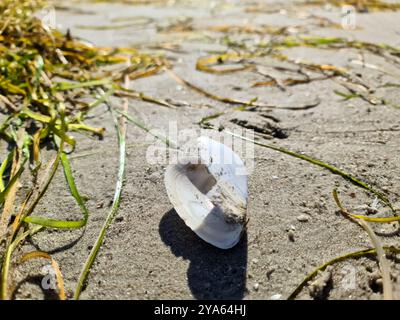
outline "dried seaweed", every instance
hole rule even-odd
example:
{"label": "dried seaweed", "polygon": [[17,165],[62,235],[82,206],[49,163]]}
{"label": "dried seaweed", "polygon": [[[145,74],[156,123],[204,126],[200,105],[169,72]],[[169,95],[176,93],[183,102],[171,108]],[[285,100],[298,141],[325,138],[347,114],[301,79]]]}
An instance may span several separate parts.
{"label": "dried seaweed", "polygon": [[[125,78],[136,79],[153,75],[160,71],[165,62],[159,57],[142,53],[130,48],[98,48],[75,39],[68,31],[66,35],[57,30],[51,29],[32,13],[48,3],[43,0],[5,0],[0,3],[0,93],[0,99],[5,106],[4,112],[8,115],[0,126],[0,137],[8,142],[11,151],[1,166],[0,203],[3,207],[0,224],[0,242],[6,244],[2,261],[0,294],[2,299],[10,299],[9,288],[10,284],[9,271],[14,251],[25,238],[45,228],[73,229],[85,227],[89,213],[74,181],[66,150],[68,146],[73,149],[77,143],[69,131],[86,131],[99,136],[104,135],[104,129],[91,127],[84,122],[87,113],[97,106],[103,103],[112,95],[121,95],[120,81]],[[58,168],[60,162],[63,166],[65,178],[71,195],[77,203],[82,213],[82,219],[76,221],[52,219],[46,217],[33,215],[35,208],[46,192]],[[26,178],[32,178],[33,186],[22,198],[22,203],[16,203],[22,172],[31,169]],[[136,98],[149,102],[170,106],[154,98],[125,89],[126,99],[130,93]],[[46,163],[42,162],[41,152],[44,145],[52,145],[56,154]],[[64,298],[61,272],[58,271],[60,298]],[[32,257],[44,257],[51,260],[55,267],[58,267],[50,256],[35,252]],[[82,96],[91,96],[95,99],[91,103],[81,101]],[[104,94],[99,96],[96,91],[100,88],[104,88]],[[114,67],[111,72],[105,65]]]}

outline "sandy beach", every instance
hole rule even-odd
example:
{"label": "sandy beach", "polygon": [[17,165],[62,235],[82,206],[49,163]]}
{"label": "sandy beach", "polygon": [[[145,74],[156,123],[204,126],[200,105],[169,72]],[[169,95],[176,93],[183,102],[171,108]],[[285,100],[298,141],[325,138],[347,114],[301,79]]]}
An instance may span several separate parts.
{"label": "sandy beach", "polygon": [[[166,71],[130,81],[130,87],[149,96],[168,101],[172,108],[130,98],[128,111],[151,128],[168,134],[172,122],[180,130],[192,129],[200,133],[202,118],[219,114],[206,121],[214,127],[229,130],[255,130],[255,140],[313,157],[341,169],[384,192],[395,208],[400,206],[400,56],[387,59],[381,54],[355,47],[287,46],[280,51],[287,57],[286,61],[267,55],[238,58],[215,68],[247,67],[235,72],[213,73],[196,70],[197,59],[224,52],[250,51],[282,37],[281,32],[293,37],[335,38],[400,47],[400,15],[398,11],[356,12],[356,29],[342,28],[343,16],[341,8],[330,5],[296,5],[291,1],[163,1],[146,4],[100,3],[67,0],[58,2],[55,8],[57,28],[96,46],[115,47],[130,47],[165,58],[173,72],[184,80],[218,96],[243,101],[253,101],[261,106],[242,110],[237,106],[212,99],[175,80]],[[267,148],[254,146],[254,156],[242,155],[252,168],[248,180],[247,230],[238,245],[228,250],[218,249],[202,240],[188,228],[172,207],[164,187],[165,163],[149,163],[148,149],[153,143],[146,132],[128,122],[126,175],[120,208],[91,271],[80,299],[286,299],[311,271],[332,259],[355,251],[373,247],[365,230],[341,216],[332,196],[332,189],[337,188],[342,201],[349,210],[364,215],[366,208],[376,209],[371,216],[383,216],[388,209],[375,201],[375,196],[355,186],[341,177],[310,163]],[[48,229],[35,235],[18,250],[17,254],[35,249],[51,253],[62,269],[67,296],[71,298],[82,266],[110,209],[118,171],[118,145],[113,119],[103,104],[91,111],[86,123],[106,129],[103,140],[79,133],[72,133],[78,142],[71,158],[71,164],[78,189],[85,197],[90,216],[85,231]],[[377,260],[372,255],[338,262],[316,277],[296,296],[300,299],[382,299],[382,289]],[[79,208],[70,196],[60,168],[35,213],[54,218],[79,218]],[[55,299],[54,291],[40,288],[42,260],[15,267],[12,272],[15,299]],[[359,91],[359,87],[345,87],[342,80],[311,71],[310,64],[334,66],[346,70],[372,90]],[[385,246],[399,246],[398,224],[370,223]],[[395,254],[389,256],[394,297],[400,298],[400,266]],[[204,128],[202,134],[223,136],[224,132]],[[274,35],[262,31],[265,27],[283,29]],[[304,79],[314,79],[289,85],[288,79]],[[291,61],[304,61],[309,67],[304,67]],[[116,98],[109,103],[121,103]]]}

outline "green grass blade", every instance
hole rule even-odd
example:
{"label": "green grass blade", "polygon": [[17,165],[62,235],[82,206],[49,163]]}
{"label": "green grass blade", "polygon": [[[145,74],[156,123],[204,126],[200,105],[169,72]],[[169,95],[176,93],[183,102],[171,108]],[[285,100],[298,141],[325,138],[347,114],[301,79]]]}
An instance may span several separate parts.
{"label": "green grass blade", "polygon": [[24,166],[27,160],[26,157],[23,162],[18,171],[14,174],[10,180],[7,185],[1,193],[0,191],[0,204],[3,204],[9,192],[12,187],[16,182],[22,173],[24,169]]}
{"label": "green grass blade", "polygon": [[3,162],[2,163],[0,167],[0,192],[3,192],[5,188],[4,181],[4,177],[3,179],[4,173],[9,163],[11,163],[12,159],[14,155],[14,148],[7,156]]}
{"label": "green grass blade", "polygon": [[0,300],[7,300],[8,276],[11,256],[16,247],[27,237],[32,235],[40,231],[44,227],[38,226],[33,227],[27,230],[22,233],[12,242],[7,246],[6,251],[3,258],[1,272],[1,281]]}
{"label": "green grass blade", "polygon": [[21,112],[20,115],[23,115],[35,120],[39,121],[43,123],[49,123],[53,120],[52,119],[50,116],[44,115],[40,113],[36,112],[33,111],[28,108],[24,108]]}
{"label": "green grass blade", "polygon": [[205,128],[211,128],[214,126],[208,122],[211,120],[213,120],[225,114],[224,112],[219,112],[214,114],[213,114],[202,118],[198,124],[202,127]]}
{"label": "green grass blade", "polygon": [[52,129],[53,129],[54,134],[56,135],[62,140],[69,144],[74,148],[76,144],[76,142],[74,138],[68,135],[65,131],[60,129],[56,126],[54,125]]}
{"label": "green grass blade", "polygon": [[42,217],[36,216],[29,216],[24,218],[25,222],[34,224],[39,225],[45,227],[63,229],[75,229],[80,228],[86,225],[86,219],[79,220],[77,221],[73,221],[59,220]]}
{"label": "green grass blade", "polygon": [[138,119],[125,112],[118,110],[114,110],[117,112],[121,114],[131,123],[143,130],[147,132],[156,138],[160,140],[165,143],[167,147],[173,148],[177,149],[178,148],[175,143],[171,142],[168,138],[155,134],[154,132]]}
{"label": "green grass blade", "polygon": [[58,82],[56,85],[56,90],[61,91],[65,91],[75,89],[85,88],[89,87],[92,88],[98,86],[102,86],[109,85],[112,83],[110,79],[102,79],[100,80],[95,80],[83,82],[76,83],[62,82]]}
{"label": "green grass blade", "polygon": [[109,97],[113,95],[115,91],[114,88],[109,89],[109,90],[94,101],[88,106],[88,109],[92,109],[100,105],[101,104],[106,102]]}
{"label": "green grass blade", "polygon": [[400,221],[400,216],[386,217],[369,217],[364,215],[360,215],[352,214],[351,216],[356,219],[358,219],[370,222],[379,223],[387,223],[396,222]]}
{"label": "green grass blade", "polygon": [[388,198],[383,194],[375,189],[371,186],[364,182],[341,170],[331,165],[327,164],[320,160],[310,157],[306,155],[296,153],[286,149],[272,145],[262,143],[228,131],[224,131],[227,133],[235,137],[237,137],[243,140],[251,142],[256,145],[274,150],[291,156],[297,158],[301,159],[313,164],[324,168],[330,171],[334,174],[339,175],[353,184],[364,189],[369,191],[375,195],[393,211],[391,212],[396,212]]}
{"label": "green grass blade", "polygon": [[126,129],[121,127],[114,112],[112,108],[110,108],[117,130],[119,146],[119,165],[118,176],[114,194],[113,203],[110,211],[105,221],[93,247],[84,265],[78,280],[76,289],[74,295],[74,299],[78,300],[82,291],[85,282],[92,266],[103,243],[107,231],[118,211],[123,186],[123,182],[125,174],[126,148]]}
{"label": "green grass blade", "polygon": [[[345,260],[351,258],[357,258],[373,254],[376,254],[376,250],[372,248],[360,250],[337,257],[329,261],[318,267],[313,271],[309,274],[307,276],[296,288],[293,292],[289,295],[288,300],[292,300],[296,298],[296,297],[308,283],[311,280],[317,275],[319,271],[323,271],[329,266],[334,264]],[[388,252],[400,253],[400,249],[391,246],[389,247],[383,247],[384,250]]]}
{"label": "green grass blade", "polygon": [[373,230],[367,222],[361,219],[357,220],[344,208],[340,200],[336,188],[333,191],[333,197],[340,211],[344,217],[349,218],[354,222],[364,229],[370,238],[370,240],[373,245],[374,246],[382,278],[383,294],[384,300],[393,300],[393,294],[392,283],[390,277],[390,264],[386,258],[384,250],[381,242]]}
{"label": "green grass blade", "polygon": [[36,91],[40,84],[40,80],[42,73],[44,69],[44,61],[42,57],[43,56],[38,55],[36,58],[35,62],[36,68],[35,66],[35,71],[33,85],[35,91]]}
{"label": "green grass blade", "polygon": [[72,195],[78,204],[81,210],[84,217],[82,220],[74,221],[59,220],[36,216],[28,216],[23,219],[25,222],[40,225],[46,227],[64,229],[74,229],[84,227],[86,224],[88,219],[89,213],[83,200],[77,188],[74,180],[69,162],[67,155],[63,151],[60,154],[60,159],[63,166],[64,171],[64,175],[67,181],[71,195]]}
{"label": "green grass blade", "polygon": [[355,258],[360,257],[371,254],[375,254],[375,249],[364,249],[366,250],[362,250],[354,252],[338,257],[335,258],[329,261],[318,267],[308,275],[306,277],[289,296],[289,297],[286,299],[291,300],[295,299],[297,295],[298,295],[311,279],[313,279],[321,270],[321,272],[325,270],[328,266],[345,260],[349,258]]}
{"label": "green grass blade", "polygon": [[64,173],[66,179],[68,183],[68,184],[71,194],[74,198],[80,207],[84,217],[85,223],[89,217],[89,213],[83,200],[76,186],[72,173],[69,161],[67,155],[63,152],[60,157],[62,165],[63,165]]}

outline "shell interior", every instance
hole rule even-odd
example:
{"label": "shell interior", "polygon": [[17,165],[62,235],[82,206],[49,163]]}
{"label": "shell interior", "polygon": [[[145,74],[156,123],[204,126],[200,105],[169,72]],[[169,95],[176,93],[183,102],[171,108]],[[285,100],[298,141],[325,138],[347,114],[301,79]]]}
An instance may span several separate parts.
{"label": "shell interior", "polygon": [[168,166],[165,176],[165,184],[169,198],[178,214],[191,229],[201,238],[207,242],[221,249],[229,249],[238,243],[245,223],[247,199],[247,177],[243,160],[228,147],[214,140],[201,136],[197,141],[199,153],[198,161],[189,160],[185,163]]}

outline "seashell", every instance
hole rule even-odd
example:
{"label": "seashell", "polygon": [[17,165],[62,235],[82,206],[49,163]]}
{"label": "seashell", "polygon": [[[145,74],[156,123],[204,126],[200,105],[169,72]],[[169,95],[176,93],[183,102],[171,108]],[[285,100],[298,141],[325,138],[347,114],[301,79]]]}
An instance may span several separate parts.
{"label": "seashell", "polygon": [[196,141],[197,153],[195,157],[187,157],[177,164],[172,164],[167,167],[165,175],[165,184],[168,196],[177,213],[192,230],[201,238],[207,242],[221,249],[228,249],[234,246],[239,242],[246,220],[247,194],[247,172],[244,164],[238,155],[225,145],[202,135]]}

